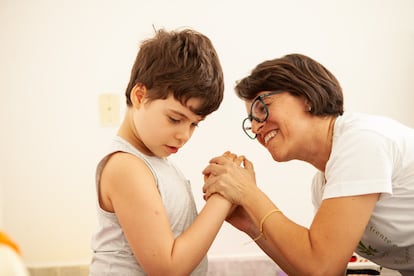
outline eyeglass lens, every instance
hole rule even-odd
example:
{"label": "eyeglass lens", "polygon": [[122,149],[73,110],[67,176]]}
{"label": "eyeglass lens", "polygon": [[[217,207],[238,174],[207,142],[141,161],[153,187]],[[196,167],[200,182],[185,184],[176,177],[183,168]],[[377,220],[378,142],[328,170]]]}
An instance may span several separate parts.
{"label": "eyeglass lens", "polygon": [[263,100],[266,97],[283,92],[283,90],[280,90],[276,91],[272,91],[266,94],[259,95],[253,102],[251,108],[250,115],[246,118],[243,121],[242,126],[244,131],[251,139],[255,139],[257,135],[252,131],[252,121],[254,120],[259,123],[262,123],[266,121],[268,116],[269,116],[269,112],[267,106]]}
{"label": "eyeglass lens", "polygon": [[243,129],[246,134],[252,139],[256,139],[256,135],[252,130],[252,120],[254,120],[260,123],[265,121],[267,119],[268,113],[267,108],[265,104],[261,98],[257,98],[259,99],[255,100],[251,108],[251,112],[250,116],[246,118],[243,122]]}
{"label": "eyeglass lens", "polygon": [[250,119],[250,117],[248,117],[244,119],[243,124],[243,129],[247,136],[249,136],[249,138],[254,139],[256,138],[256,134],[252,131],[252,123]]}
{"label": "eyeglass lens", "polygon": [[263,122],[266,120],[267,114],[267,109],[266,105],[261,98],[258,98],[253,104],[251,109],[251,113],[252,119],[256,120],[258,122]]}

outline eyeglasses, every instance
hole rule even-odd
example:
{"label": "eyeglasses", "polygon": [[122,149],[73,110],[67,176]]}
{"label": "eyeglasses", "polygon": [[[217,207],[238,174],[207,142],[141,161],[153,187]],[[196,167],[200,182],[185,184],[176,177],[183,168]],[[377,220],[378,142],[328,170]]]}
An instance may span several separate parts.
{"label": "eyeglasses", "polygon": [[269,115],[269,111],[267,106],[263,99],[267,97],[275,94],[282,93],[282,91],[273,91],[268,93],[257,96],[253,101],[251,107],[250,113],[247,118],[243,119],[242,126],[243,130],[249,138],[254,139],[256,139],[257,135],[257,134],[253,132],[252,123],[253,120],[259,123],[262,123],[266,121]]}

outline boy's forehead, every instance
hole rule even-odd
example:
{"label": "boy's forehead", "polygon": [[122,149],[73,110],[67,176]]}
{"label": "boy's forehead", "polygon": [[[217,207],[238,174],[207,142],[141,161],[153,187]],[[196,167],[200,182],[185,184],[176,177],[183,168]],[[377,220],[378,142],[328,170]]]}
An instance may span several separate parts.
{"label": "boy's forehead", "polygon": [[188,99],[185,105],[191,112],[196,118],[196,120],[200,121],[204,119],[206,117],[197,114],[196,111],[200,109],[200,107],[202,104],[202,100],[199,98],[192,98]]}
{"label": "boy's forehead", "polygon": [[184,103],[183,103],[176,99],[172,96],[171,96],[167,99],[175,102],[175,104],[170,106],[176,113],[179,113],[192,120],[200,121],[204,119],[206,117],[204,116],[197,115],[195,111],[199,109],[202,104],[202,100],[198,98],[190,98]]}
{"label": "boy's forehead", "polygon": [[191,98],[187,100],[185,106],[190,109],[193,110],[198,110],[202,104],[202,100],[198,98]]}

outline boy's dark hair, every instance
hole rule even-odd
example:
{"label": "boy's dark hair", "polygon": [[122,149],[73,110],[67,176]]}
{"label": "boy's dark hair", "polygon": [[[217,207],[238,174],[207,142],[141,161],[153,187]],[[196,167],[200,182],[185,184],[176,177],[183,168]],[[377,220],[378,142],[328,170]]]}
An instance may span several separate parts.
{"label": "boy's dark hair", "polygon": [[162,99],[166,98],[171,94],[180,102],[185,105],[190,98],[196,98],[200,99],[202,103],[198,109],[192,111],[196,114],[204,117],[218,109],[223,99],[224,87],[223,73],[218,56],[209,38],[202,34],[193,30],[188,29],[168,32],[162,29],[157,31],[154,37],[143,41],[139,50],[131,72],[130,80],[125,93],[127,105],[131,106],[130,94],[134,86],[139,83],[144,85],[148,91],[147,96],[149,100]]}
{"label": "boy's dark hair", "polygon": [[344,103],[342,90],[339,83],[333,74],[322,65],[316,61],[302,54],[290,54],[281,58],[265,61],[256,66],[250,75],[239,81],[236,85],[235,89],[238,96],[244,100],[253,100],[259,92],[266,91],[285,91],[295,96],[302,97],[307,100],[311,108],[310,112],[315,115],[321,116],[332,115],[342,115],[344,111],[343,106]]}

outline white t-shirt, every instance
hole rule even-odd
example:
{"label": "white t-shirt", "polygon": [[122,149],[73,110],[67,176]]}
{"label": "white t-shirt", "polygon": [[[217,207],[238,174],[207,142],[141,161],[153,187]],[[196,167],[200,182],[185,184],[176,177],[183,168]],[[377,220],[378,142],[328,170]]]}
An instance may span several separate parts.
{"label": "white t-shirt", "polygon": [[359,244],[355,251],[360,255],[382,266],[398,270],[407,275],[414,275],[414,130],[388,118],[364,114],[346,113],[336,119],[334,128],[333,143],[331,154],[326,166],[325,174],[319,171],[313,179],[312,192],[313,200],[316,210],[320,205],[322,200],[329,198],[376,193],[382,193],[378,201]]}

